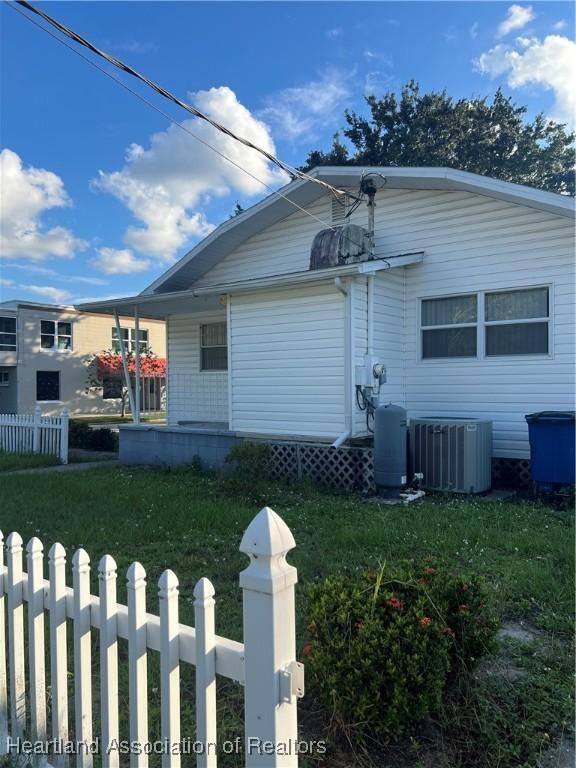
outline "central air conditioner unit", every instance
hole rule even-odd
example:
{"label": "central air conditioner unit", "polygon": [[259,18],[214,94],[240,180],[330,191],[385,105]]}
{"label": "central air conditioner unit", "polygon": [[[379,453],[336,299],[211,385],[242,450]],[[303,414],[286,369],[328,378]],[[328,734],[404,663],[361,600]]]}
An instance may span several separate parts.
{"label": "central air conditioner unit", "polygon": [[473,494],[489,490],[491,485],[492,433],[492,421],[486,420],[464,418],[423,417],[410,420],[409,435],[411,466],[411,473],[423,473],[423,487],[428,489]]}

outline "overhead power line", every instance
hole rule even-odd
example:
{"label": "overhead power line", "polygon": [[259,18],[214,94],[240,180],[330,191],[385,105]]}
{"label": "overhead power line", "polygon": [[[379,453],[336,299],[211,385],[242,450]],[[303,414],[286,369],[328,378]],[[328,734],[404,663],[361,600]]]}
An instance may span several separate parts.
{"label": "overhead power line", "polygon": [[25,0],[14,0],[17,4],[39,16],[60,32],[80,45],[88,49],[114,66],[144,83],[162,96],[185,110],[197,118],[207,122],[220,132],[239,142],[245,146],[259,153],[290,176],[292,180],[299,179],[310,181],[325,188],[338,197],[348,193],[291,166],[249,140],[235,133],[222,124],[213,119],[193,105],[186,103],[169,91],[148,78],[119,59],[100,49],[84,37]]}
{"label": "overhead power line", "polygon": [[73,47],[64,40],[23,12],[12,3],[6,3],[10,8],[19,14],[29,22],[44,32],[118,85],[164,117],[171,123],[183,131],[247,175],[267,189],[274,195],[286,201],[297,210],[315,220],[324,227],[335,230],[334,226],[326,222],[318,216],[297,203],[279,190],[276,190],[267,183],[219,150],[207,141],[195,133],[182,123],[174,118],[151,101],[119,79],[111,73]]}

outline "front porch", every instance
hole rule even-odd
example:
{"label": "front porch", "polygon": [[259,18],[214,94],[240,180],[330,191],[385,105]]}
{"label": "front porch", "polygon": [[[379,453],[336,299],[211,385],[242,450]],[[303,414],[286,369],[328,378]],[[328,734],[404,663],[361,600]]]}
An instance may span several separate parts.
{"label": "front porch", "polygon": [[224,466],[226,457],[231,447],[241,439],[235,432],[229,430],[227,422],[183,422],[176,425],[164,425],[136,424],[120,426],[119,455],[121,464],[134,465],[178,466],[187,465],[198,459],[205,468],[216,469]]}

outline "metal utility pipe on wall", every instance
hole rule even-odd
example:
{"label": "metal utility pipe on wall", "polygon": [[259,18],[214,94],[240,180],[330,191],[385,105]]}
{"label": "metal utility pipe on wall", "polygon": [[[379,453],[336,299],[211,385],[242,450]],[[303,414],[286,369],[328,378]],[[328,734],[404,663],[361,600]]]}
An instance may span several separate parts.
{"label": "metal utility pipe on wall", "polygon": [[119,342],[125,381],[127,388],[129,400],[133,421],[134,421],[135,406],[133,393],[131,385],[124,341],[122,334],[117,310],[114,310],[114,315],[115,325]]}
{"label": "metal utility pipe on wall", "polygon": [[140,365],[140,331],[138,307],[135,305],[134,312],[135,334],[135,411],[133,420],[135,424],[140,424],[141,388]]}

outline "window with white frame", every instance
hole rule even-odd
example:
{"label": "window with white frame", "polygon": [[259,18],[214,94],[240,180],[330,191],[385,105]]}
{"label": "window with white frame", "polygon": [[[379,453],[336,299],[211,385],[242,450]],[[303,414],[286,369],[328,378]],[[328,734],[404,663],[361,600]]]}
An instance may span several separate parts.
{"label": "window with white frame", "polygon": [[0,351],[16,351],[16,346],[17,335],[16,332],[16,317],[4,317],[0,317]]}
{"label": "window with white frame", "polygon": [[40,335],[41,347],[44,349],[72,350],[72,326],[71,322],[61,321],[50,321],[42,320],[40,326]]}
{"label": "window with white frame", "polygon": [[477,329],[478,303],[476,294],[422,300],[421,307],[422,359],[465,357],[477,357]]}
{"label": "window with white frame", "polygon": [[549,351],[549,291],[547,287],[485,293],[485,353],[486,357],[516,355],[547,355]]}
{"label": "window with white frame", "polygon": [[[133,328],[126,328],[122,327],[120,330],[125,349],[128,352],[135,353],[136,349],[136,330]],[[149,350],[149,330],[140,328],[139,333],[140,338],[139,340],[140,354],[146,354]],[[116,327],[112,327],[112,342],[111,347],[114,352],[121,353],[120,341]]]}
{"label": "window with white frame", "polygon": [[490,291],[421,300],[420,318],[421,326],[421,359],[496,357],[549,354],[549,338],[550,304],[548,286],[510,290]]}
{"label": "window with white frame", "polygon": [[201,371],[226,371],[228,367],[227,330],[225,322],[205,324],[200,326],[201,367]]}

